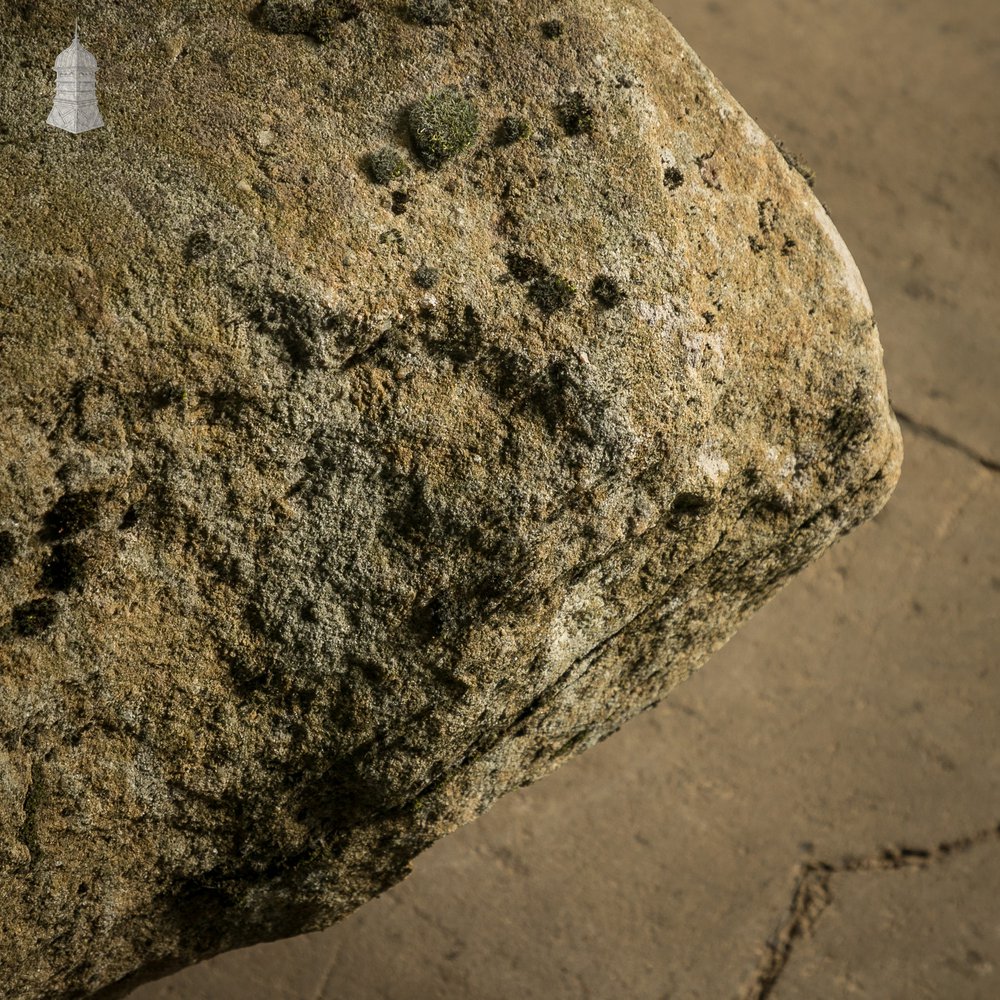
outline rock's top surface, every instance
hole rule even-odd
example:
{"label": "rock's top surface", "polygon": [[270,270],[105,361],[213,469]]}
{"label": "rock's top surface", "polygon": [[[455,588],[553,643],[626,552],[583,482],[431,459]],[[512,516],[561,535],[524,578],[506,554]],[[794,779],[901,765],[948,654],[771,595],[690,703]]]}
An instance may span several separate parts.
{"label": "rock's top surface", "polygon": [[129,976],[154,974],[222,949],[325,925],[401,877],[414,853],[512,788],[598,741],[697,667],[784,579],[887,500],[901,460],[870,302],[850,255],[806,183],[668,26],[646,3],[536,2],[335,2],[262,4],[122,3],[87,25],[87,42],[99,59],[105,128],[76,137],[45,128],[51,56],[74,13],[65,3],[0,9],[0,429],[0,980],[8,998],[83,996]]}

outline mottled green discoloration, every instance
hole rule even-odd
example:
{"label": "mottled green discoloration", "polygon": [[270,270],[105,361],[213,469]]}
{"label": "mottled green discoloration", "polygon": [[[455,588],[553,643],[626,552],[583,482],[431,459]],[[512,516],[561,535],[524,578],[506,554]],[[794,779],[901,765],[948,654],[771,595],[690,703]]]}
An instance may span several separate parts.
{"label": "mottled green discoloration", "polygon": [[453,3],[449,0],[407,0],[405,8],[407,16],[412,20],[418,23],[428,25],[442,25],[450,23],[455,19],[456,13]]}
{"label": "mottled green discoloration", "polygon": [[[30,118],[76,9],[58,0],[20,6],[0,35],[0,329],[0,528],[14,536],[16,557],[0,558],[0,981],[20,1000],[75,993],[196,960],[214,951],[325,926],[405,875],[411,857],[502,795],[597,742],[688,675],[787,577],[883,504],[899,471],[899,436],[889,410],[876,329],[858,273],[812,193],[665,21],[643,2],[560,4],[467,0],[460,22],[432,29],[406,18],[401,3],[364,0],[356,14],[302,3],[308,21],[265,24],[241,1],[174,0],[156,6],[156,33],[138,0],[96,5],[88,26],[106,127],[75,137]],[[389,191],[369,178],[365,154],[410,140],[424,163]],[[567,139],[557,109],[574,93],[592,110],[592,128]],[[513,112],[536,125],[531,136],[505,147],[492,139]],[[605,309],[593,281],[611,275],[628,295]],[[22,810],[40,763],[45,794]],[[564,33],[549,39],[539,26],[558,12]]]}
{"label": "mottled green discoloration", "polygon": [[595,111],[593,105],[578,91],[571,94],[564,100],[558,109],[559,119],[566,134],[570,136],[576,136],[582,134],[589,134],[593,131],[595,120]]}
{"label": "mottled green discoloration", "polygon": [[357,16],[361,11],[361,4],[352,0],[263,0],[254,11],[255,18],[264,29],[279,35],[294,34],[310,35],[321,43],[330,42],[336,37],[341,25]]}

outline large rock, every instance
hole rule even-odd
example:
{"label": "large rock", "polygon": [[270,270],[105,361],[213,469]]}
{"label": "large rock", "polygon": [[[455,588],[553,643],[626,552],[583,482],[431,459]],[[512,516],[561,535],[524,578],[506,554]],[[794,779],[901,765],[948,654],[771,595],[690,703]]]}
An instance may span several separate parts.
{"label": "large rock", "polygon": [[901,454],[870,303],[853,260],[806,182],[645,0],[559,4],[497,0],[270,4],[120,1],[84,25],[83,40],[99,58],[98,95],[107,127],[77,137],[46,127],[54,55],[69,41],[74,5],[0,5],[0,740],[0,992],[4,998],[115,996],[142,980],[224,949],[325,926],[403,877],[412,856],[504,794],[599,741],[691,673],[784,581],[885,502],[897,478]]}

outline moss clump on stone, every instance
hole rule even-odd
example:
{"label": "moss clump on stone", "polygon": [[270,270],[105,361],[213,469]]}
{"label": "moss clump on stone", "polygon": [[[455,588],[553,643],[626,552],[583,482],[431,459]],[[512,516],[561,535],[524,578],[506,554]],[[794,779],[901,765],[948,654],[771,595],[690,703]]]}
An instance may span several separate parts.
{"label": "moss clump on stone", "polygon": [[406,161],[399,151],[391,147],[385,146],[368,155],[366,163],[367,172],[374,183],[388,185],[394,180],[404,175],[408,169]]}
{"label": "moss clump on stone", "polygon": [[409,116],[410,133],[421,160],[429,167],[436,169],[469,146],[479,131],[478,113],[474,105],[453,88],[448,88],[427,96],[413,107]]}
{"label": "moss clump on stone", "polygon": [[30,637],[40,635],[53,625],[58,615],[59,609],[58,603],[52,597],[42,597],[25,602],[14,607],[11,624],[15,633],[25,637]]}
{"label": "moss clump on stone", "polygon": [[510,145],[527,137],[531,134],[531,126],[525,118],[520,116],[507,116],[500,123],[497,129],[495,139],[498,145]]}
{"label": "moss clump on stone", "polygon": [[594,109],[579,91],[575,91],[559,107],[559,121],[567,135],[574,136],[581,134],[591,134],[593,130],[595,114]]}
{"label": "moss clump on stone", "polygon": [[620,282],[610,275],[602,274],[594,278],[590,291],[593,298],[604,308],[612,308],[620,304],[626,298],[626,294]]}
{"label": "moss clump on stone", "polygon": [[509,273],[518,281],[524,283],[545,277],[550,273],[548,269],[536,259],[530,256],[516,253],[510,253],[506,257]]}
{"label": "moss clump on stone", "polygon": [[529,300],[544,313],[548,315],[569,306],[576,295],[576,288],[569,280],[559,275],[551,273],[531,283],[528,293]]}
{"label": "moss clump on stone", "polygon": [[267,30],[276,34],[288,34],[307,33],[311,26],[313,10],[312,4],[299,0],[265,0],[255,10],[257,21]]}
{"label": "moss clump on stone", "polygon": [[563,22],[557,19],[553,19],[545,21],[541,25],[541,30],[544,37],[551,40],[557,39],[561,37],[563,33]]}
{"label": "moss clump on stone", "polygon": [[409,193],[403,191],[393,191],[391,194],[391,211],[396,215],[405,214],[407,205],[410,199]]}
{"label": "moss clump on stone", "polygon": [[455,17],[455,9],[451,0],[407,0],[405,9],[407,17],[414,22],[425,25],[442,25],[450,23]]}
{"label": "moss clump on stone", "polygon": [[413,275],[413,282],[423,289],[431,289],[439,282],[439,270],[429,266],[423,262],[416,270]]}
{"label": "moss clump on stone", "polygon": [[572,283],[529,255],[511,253],[506,256],[507,267],[515,280],[528,285],[528,299],[546,315],[569,306],[578,291]]}
{"label": "moss clump on stone", "polygon": [[352,0],[264,0],[253,13],[257,21],[264,29],[276,34],[304,34],[312,36],[322,43],[331,40],[342,23],[360,14],[360,5]]}

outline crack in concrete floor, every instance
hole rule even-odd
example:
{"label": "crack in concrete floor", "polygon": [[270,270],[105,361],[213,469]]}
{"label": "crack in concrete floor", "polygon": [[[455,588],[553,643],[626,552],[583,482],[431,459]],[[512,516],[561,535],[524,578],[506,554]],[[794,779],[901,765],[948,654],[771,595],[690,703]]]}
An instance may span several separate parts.
{"label": "crack in concrete floor", "polygon": [[796,866],[792,894],[786,917],[763,946],[756,970],[738,1000],[766,1000],[773,993],[798,941],[807,938],[821,915],[833,903],[832,880],[835,875],[863,872],[918,868],[924,869],[989,842],[1000,841],[1000,822],[968,836],[940,842],[933,848],[919,848],[892,844],[869,856],[846,856],[838,863],[819,861],[801,862]]}
{"label": "crack in concrete floor", "polygon": [[897,420],[915,433],[925,436],[945,446],[958,451],[992,472],[1000,472],[1000,463],[984,455],[950,435],[929,424],[924,423],[905,412],[893,407]]}

